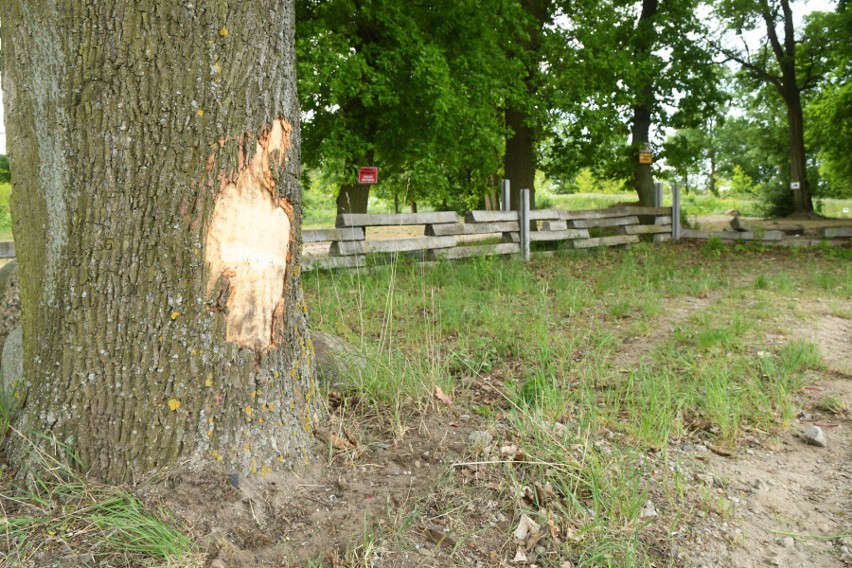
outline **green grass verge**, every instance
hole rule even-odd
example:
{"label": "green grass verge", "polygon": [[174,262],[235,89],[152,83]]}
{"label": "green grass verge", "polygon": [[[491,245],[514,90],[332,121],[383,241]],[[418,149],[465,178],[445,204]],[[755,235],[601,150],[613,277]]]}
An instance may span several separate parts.
{"label": "green grass verge", "polygon": [[[524,463],[506,464],[500,475],[519,486],[552,487],[550,504],[528,510],[541,523],[547,524],[545,509],[578,529],[576,538],[564,550],[588,565],[644,565],[649,553],[639,537],[642,524],[640,513],[648,490],[642,478],[654,464],[642,457],[645,451],[663,452],[698,432],[720,448],[733,448],[747,429],[773,434],[786,430],[798,411],[795,394],[806,383],[809,370],[820,368],[819,352],[812,343],[791,338],[786,343],[767,345],[763,339],[777,328],[778,305],[796,322],[808,315],[799,308],[810,299],[852,299],[852,263],[839,263],[831,250],[806,255],[789,251],[766,252],[748,247],[640,247],[626,251],[573,252],[526,264],[516,259],[478,259],[430,266],[401,260],[390,267],[306,274],[305,287],[314,326],[348,339],[372,362],[337,389],[352,388],[361,404],[399,438],[430,404],[435,385],[495,425],[494,430],[512,432],[510,441],[525,450]],[[501,392],[497,400],[481,400],[475,386],[486,380]],[[594,443],[604,431],[615,435],[612,451],[603,451]],[[678,482],[675,474],[665,481],[676,503]]]}
{"label": "green grass verge", "polygon": [[[201,567],[204,557],[199,554],[191,540],[175,527],[165,513],[157,514],[146,509],[137,498],[119,487],[101,486],[89,482],[74,472],[68,464],[46,453],[31,443],[29,491],[5,491],[0,497],[5,514],[0,520],[0,550],[11,565],[28,566],[51,557],[61,564],[62,559],[89,556],[92,562],[101,565],[130,567],[143,566],[158,566],[180,568]],[[53,448],[62,446],[52,440]]]}

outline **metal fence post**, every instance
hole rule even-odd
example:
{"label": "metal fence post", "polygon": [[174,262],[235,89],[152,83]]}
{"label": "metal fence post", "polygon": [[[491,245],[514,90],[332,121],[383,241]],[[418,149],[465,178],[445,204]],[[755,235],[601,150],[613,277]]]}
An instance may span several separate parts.
{"label": "metal fence post", "polygon": [[654,207],[658,208],[662,207],[663,199],[663,186],[661,182],[656,182],[654,186]]}
{"label": "metal fence post", "polygon": [[511,211],[510,194],[510,179],[502,179],[502,196],[501,211]]}
{"label": "metal fence post", "polygon": [[678,184],[674,182],[672,192],[673,201],[672,204],[672,238],[676,241],[681,238],[681,205],[680,192]]}
{"label": "metal fence post", "polygon": [[520,241],[521,253],[525,261],[529,261],[531,257],[530,240],[530,189],[521,189],[520,194],[521,202],[521,206],[519,214],[520,224]]}

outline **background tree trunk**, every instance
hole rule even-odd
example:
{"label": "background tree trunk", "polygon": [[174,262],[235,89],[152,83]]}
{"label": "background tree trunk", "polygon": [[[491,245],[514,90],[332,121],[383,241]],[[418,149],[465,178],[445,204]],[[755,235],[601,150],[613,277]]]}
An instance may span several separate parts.
{"label": "background tree trunk", "polygon": [[531,207],[534,209],[536,157],[534,129],[525,124],[526,116],[523,112],[511,109],[507,109],[505,113],[507,126],[514,132],[506,139],[506,152],[504,158],[504,170],[506,179],[510,180],[511,193],[510,198],[511,210],[520,211],[520,189],[530,189]]}
{"label": "background tree trunk", "polygon": [[[648,147],[650,124],[651,126],[650,104],[644,103],[634,106],[633,113],[632,138],[634,169],[634,187],[638,195],[640,205],[654,207],[654,182],[651,164],[642,164],[639,160],[639,152]],[[643,91],[643,97],[651,96],[649,87]]]}
{"label": "background tree trunk", "polygon": [[553,4],[551,0],[522,0],[522,5],[529,17],[526,31],[529,35],[529,39],[521,42],[522,56],[527,62],[525,71],[524,82],[527,94],[526,100],[518,104],[509,104],[505,111],[505,122],[511,133],[506,139],[504,162],[504,178],[510,180],[510,200],[511,210],[520,211],[520,189],[530,189],[530,207],[535,209],[535,197],[536,151],[537,133],[535,128],[531,123],[532,117],[527,109],[531,108],[537,96],[536,77],[539,71],[537,67],[542,57],[540,53],[542,29],[549,20]]}
{"label": "background tree trunk", "polygon": [[[640,74],[640,84],[636,86],[636,101],[633,106],[632,139],[634,170],[634,187],[638,194],[640,206],[654,206],[654,182],[651,164],[640,164],[639,159],[639,152],[649,148],[649,134],[652,118],[652,108],[654,97],[653,77],[648,74]],[[636,39],[634,50],[634,65],[645,66],[652,56],[652,51],[655,41],[656,32],[654,26],[654,20],[658,11],[658,0],[643,0],[641,14],[637,24]]]}
{"label": "background tree trunk", "polygon": [[340,187],[336,202],[338,215],[350,213],[367,213],[369,199],[370,185],[356,184],[345,184]]}
{"label": "background tree trunk", "polygon": [[[300,275],[299,117],[294,72],[293,0],[223,1],[212,4],[163,3],[152,0],[33,1],[4,3],[4,98],[11,165],[14,169],[13,218],[21,274],[25,397],[15,425],[24,433],[46,433],[73,450],[93,476],[109,481],[130,480],[178,460],[215,460],[242,474],[262,474],[307,461],[317,392]],[[26,444],[11,436],[7,454],[18,469],[26,465]]]}
{"label": "background tree trunk", "polygon": [[813,204],[807,174],[806,151],[804,137],[804,121],[800,94],[798,89],[791,89],[790,92],[782,93],[787,108],[791,169],[791,181],[799,183],[800,189],[793,191],[795,211],[801,213],[813,213]]}

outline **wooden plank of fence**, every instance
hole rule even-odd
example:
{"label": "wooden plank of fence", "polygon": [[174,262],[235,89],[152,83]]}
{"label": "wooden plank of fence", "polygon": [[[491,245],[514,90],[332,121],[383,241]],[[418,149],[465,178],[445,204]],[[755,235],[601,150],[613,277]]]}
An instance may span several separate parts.
{"label": "wooden plank of fence", "polygon": [[638,217],[634,216],[629,216],[627,217],[621,217],[597,219],[583,219],[568,221],[568,224],[573,228],[610,227],[628,225],[638,225],[639,221]]}
{"label": "wooden plank of fence", "polygon": [[589,210],[567,211],[559,211],[561,219],[566,220],[595,219],[601,219],[615,217],[646,215],[672,215],[671,208],[640,207],[626,206],[624,207],[616,207],[605,209]]}
{"label": "wooden plank of fence", "polygon": [[516,254],[520,253],[520,245],[516,243],[499,243],[499,244],[475,246],[466,246],[435,250],[431,253],[434,258],[451,260],[481,256],[490,256]]}
{"label": "wooden plank of fence", "polygon": [[8,259],[16,257],[15,244],[13,241],[0,241],[0,259]]}
{"label": "wooden plank of fence", "polygon": [[537,220],[549,220],[556,221],[560,220],[560,216],[561,212],[557,210],[549,210],[542,209],[538,210],[529,210],[529,219],[534,221]]}
{"label": "wooden plank of fence", "polygon": [[350,241],[365,240],[364,229],[360,227],[355,227],[351,228],[323,229],[313,229],[303,230],[302,237],[304,243],[312,243],[330,241]]}
{"label": "wooden plank of fence", "polygon": [[362,267],[366,266],[366,261],[365,256],[304,256],[302,260],[302,269],[308,271],[318,269],[323,269],[328,270],[342,268],[349,268]]}
{"label": "wooden plank of fence", "polygon": [[447,224],[427,225],[425,231],[427,236],[475,235],[508,232],[515,232],[519,231],[519,224],[516,220],[506,222],[482,223],[465,223]]}
{"label": "wooden plank of fence", "polygon": [[546,221],[541,224],[540,230],[545,231],[563,231],[568,229],[568,225],[567,221]]}
{"label": "wooden plank of fence", "polygon": [[667,215],[665,216],[659,216],[654,219],[654,224],[657,225],[671,225],[672,223],[672,217],[671,215]]}
{"label": "wooden plank of fence", "polygon": [[600,247],[605,246],[616,246],[640,242],[638,235],[616,235],[618,236],[596,237],[598,238],[581,239],[570,241],[575,249]]}
{"label": "wooden plank of fence", "polygon": [[468,211],[465,216],[465,222],[470,223],[510,222],[509,221],[519,222],[519,213],[516,211]]}
{"label": "wooden plank of fence", "polygon": [[681,238],[703,239],[718,238],[726,240],[763,241],[780,241],[784,234],[782,231],[765,231],[760,233],[754,232],[716,231],[683,230],[681,233]]}
{"label": "wooden plank of fence", "polygon": [[657,234],[672,233],[672,225],[629,225],[621,228],[622,234],[634,235],[647,234]]}
{"label": "wooden plank of fence", "polygon": [[456,212],[452,211],[448,212],[413,213],[401,214],[347,214],[337,215],[337,227],[354,227],[387,226],[418,225],[450,223],[457,223],[461,220]]}
{"label": "wooden plank of fence", "polygon": [[530,233],[530,240],[534,242],[542,242],[557,241],[577,239],[588,239],[590,235],[588,229],[568,229],[563,231],[534,231]]}
{"label": "wooden plank of fence", "polygon": [[835,238],[852,237],[852,227],[831,227],[827,228],[823,228],[821,232],[823,237],[830,238]]}
{"label": "wooden plank of fence", "polygon": [[457,243],[454,236],[443,236],[441,237],[421,237],[401,239],[362,241],[344,241],[332,243],[330,254],[343,256],[374,253],[410,252],[455,247]]}

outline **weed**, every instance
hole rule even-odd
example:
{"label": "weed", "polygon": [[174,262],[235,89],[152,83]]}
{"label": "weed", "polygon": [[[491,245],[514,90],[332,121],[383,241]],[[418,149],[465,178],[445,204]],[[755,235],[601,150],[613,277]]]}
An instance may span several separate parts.
{"label": "weed", "polygon": [[827,395],[820,398],[816,405],[817,409],[824,411],[837,416],[845,416],[849,410],[841,397],[834,395]]}

